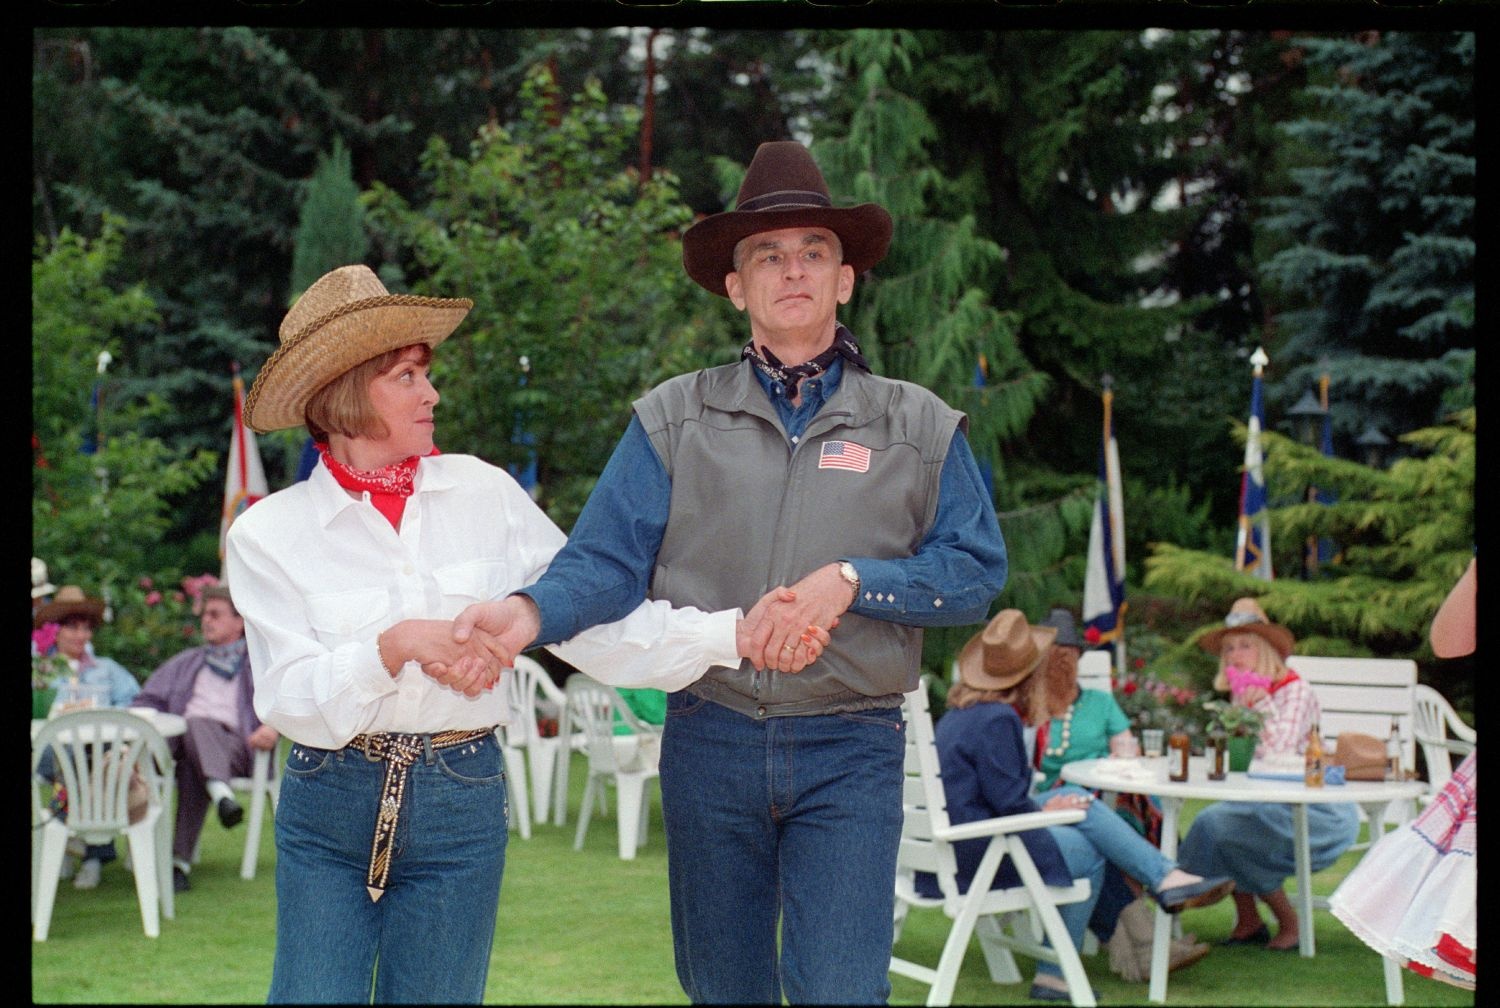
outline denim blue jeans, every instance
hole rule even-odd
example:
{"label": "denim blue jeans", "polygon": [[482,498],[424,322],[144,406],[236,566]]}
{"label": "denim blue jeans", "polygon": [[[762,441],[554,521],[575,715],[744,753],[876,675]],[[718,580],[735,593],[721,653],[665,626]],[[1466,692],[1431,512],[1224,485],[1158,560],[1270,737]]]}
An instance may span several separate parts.
{"label": "denim blue jeans", "polygon": [[[1075,824],[1049,827],[1049,832],[1059,846],[1065,862],[1075,878],[1088,878],[1091,890],[1089,899],[1057,907],[1076,949],[1080,948],[1088,922],[1102,891],[1107,866],[1111,865],[1140,882],[1149,891],[1154,891],[1161,880],[1176,865],[1103,802],[1091,801],[1087,808],[1084,819]],[[1045,798],[1070,794],[1093,796],[1091,792],[1076,786],[1068,785],[1046,792]],[[1038,959],[1037,972],[1061,976],[1060,966]]]}
{"label": "denim blue jeans", "polygon": [[660,765],[676,970],[684,990],[694,1003],[780,1004],[784,995],[792,1003],[884,1004],[890,993],[888,969],[893,936],[895,859],[901,830],[904,727],[899,707],[847,714],[754,719],[680,691],[669,696]]}
{"label": "denim blue jeans", "polygon": [[493,734],[460,746],[425,751],[410,768],[394,840],[386,890],[377,903],[368,895],[366,878],[386,763],[368,760],[359,749],[324,750],[294,743],[289,750],[275,817],[277,929],[273,974],[268,999],[272,1003],[479,1003],[483,995],[492,946],[507,837],[506,783],[499,749]]}

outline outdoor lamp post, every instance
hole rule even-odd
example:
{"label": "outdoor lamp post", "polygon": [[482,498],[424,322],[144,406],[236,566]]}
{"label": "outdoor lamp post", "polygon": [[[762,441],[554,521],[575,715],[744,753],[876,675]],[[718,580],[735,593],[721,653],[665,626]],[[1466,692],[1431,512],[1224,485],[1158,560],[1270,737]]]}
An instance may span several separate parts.
{"label": "outdoor lamp post", "polygon": [[1391,443],[1390,439],[1380,431],[1372,420],[1355,442],[1363,450],[1365,464],[1373,468],[1382,468],[1386,450]]}
{"label": "outdoor lamp post", "polygon": [[1305,443],[1315,446],[1318,432],[1317,421],[1323,417],[1326,411],[1312,390],[1306,390],[1300,400],[1287,411],[1289,416],[1296,418],[1298,437]]}

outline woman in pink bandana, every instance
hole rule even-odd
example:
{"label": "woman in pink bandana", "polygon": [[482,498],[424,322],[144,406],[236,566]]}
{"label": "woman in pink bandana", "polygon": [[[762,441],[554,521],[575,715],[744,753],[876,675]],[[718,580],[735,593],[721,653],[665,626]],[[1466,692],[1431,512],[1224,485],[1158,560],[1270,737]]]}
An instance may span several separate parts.
{"label": "woman in pink bandana", "polygon": [[[292,306],[280,328],[280,346],[261,369],[246,401],[246,420],[257,432],[304,426],[320,446],[321,460],[308,478],[256,502],[234,521],[227,536],[227,574],[246,627],[257,716],[291,740],[276,816],[277,934],[270,1002],[479,1002],[484,995],[507,838],[506,784],[495,729],[510,718],[504,691],[493,688],[511,659],[481,630],[463,645],[453,642],[452,618],[473,603],[503,596],[538,579],[566,538],[506,472],[472,455],[438,453],[433,434],[438,393],[428,377],[433,349],[451,334],[473,305],[468,299],[391,295],[367,266],[345,266],[322,277]],[[678,690],[715,664],[737,665],[750,640],[738,610],[709,613],[656,602],[551,649],[571,664],[611,684]],[[811,630],[784,661],[792,673],[820,654],[828,634]]]}
{"label": "woman in pink bandana", "polygon": [[[1297,914],[1283,888],[1284,880],[1295,872],[1292,807],[1282,803],[1219,802],[1199,812],[1178,852],[1179,863],[1185,870],[1204,875],[1228,874],[1235,882],[1236,924],[1222,945],[1256,944],[1278,952],[1297,948],[1300,935]],[[1254,598],[1241,598],[1234,603],[1223,624],[1199,638],[1201,648],[1220,657],[1220,670],[1214,684],[1220,690],[1231,689],[1231,681],[1239,684],[1231,702],[1258,710],[1263,720],[1256,756],[1303,751],[1309,731],[1321,716],[1316,694],[1284,663],[1296,643],[1288,628],[1271,622]],[[1311,804],[1307,806],[1311,867],[1314,872],[1330,866],[1356,839],[1359,821],[1353,804]],[[1278,925],[1274,938],[1256,908],[1257,898],[1270,908]]]}

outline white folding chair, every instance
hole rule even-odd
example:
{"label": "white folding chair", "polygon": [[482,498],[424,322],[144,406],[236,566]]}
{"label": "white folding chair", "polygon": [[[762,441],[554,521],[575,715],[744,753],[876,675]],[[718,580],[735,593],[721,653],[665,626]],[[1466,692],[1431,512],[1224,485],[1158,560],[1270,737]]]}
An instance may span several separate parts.
{"label": "white folding chair", "polygon": [[[32,879],[34,941],[47,940],[67,840],[75,835],[87,843],[105,843],[117,835],[127,838],[144,931],[148,937],[159,937],[161,916],[174,917],[171,858],[174,764],[164,737],[145,719],[121,710],[93,709],[60,715],[44,724],[33,738],[31,760],[33,842]],[[52,752],[52,772],[66,792],[66,818],[53,814],[43,796],[51,792],[51,782],[38,775],[43,754]],[[130,822],[129,793],[132,776],[137,770],[149,787],[146,812],[135,823]]]}
{"label": "white folding chair", "polygon": [[[927,1005],[949,1005],[970,938],[977,934],[992,979],[997,983],[1019,983],[1022,979],[1011,952],[1059,963],[1075,1006],[1094,1006],[1093,990],[1056,906],[1086,899],[1091,891],[1088,879],[1077,879],[1069,886],[1048,886],[1042,879],[1020,837],[1026,831],[1082,820],[1082,810],[1025,813],[954,825],[949,822],[926,690],[921,687],[906,695],[903,707],[907,724],[903,834],[898,853],[893,948],[911,909],[941,909],[952,923],[936,968],[891,954],[890,972],[930,985]],[[954,842],[989,837],[989,843],[966,893],[958,891]],[[1006,889],[989,888],[1004,858],[1011,858],[1022,884]],[[915,874],[919,871],[935,873],[942,897],[928,897],[915,890]],[[1044,933],[1051,945],[1041,944]]]}
{"label": "white folding chair", "polygon": [[[659,775],[660,729],[639,719],[616,690],[579,672],[569,677],[565,689],[572,724],[583,730],[587,743],[588,772],[573,849],[580,851],[596,801],[604,811],[603,792],[612,783],[617,793],[617,824],[619,857],[625,860],[634,859],[638,847],[646,842],[649,805],[644,786]],[[615,724],[624,723],[630,734],[615,735]]]}
{"label": "white folding chair", "polygon": [[1475,748],[1478,733],[1463,721],[1441,693],[1423,683],[1414,687],[1413,733],[1422,750],[1427,769],[1428,795],[1422,800],[1428,801],[1442,789],[1452,774],[1452,756],[1464,757]]}

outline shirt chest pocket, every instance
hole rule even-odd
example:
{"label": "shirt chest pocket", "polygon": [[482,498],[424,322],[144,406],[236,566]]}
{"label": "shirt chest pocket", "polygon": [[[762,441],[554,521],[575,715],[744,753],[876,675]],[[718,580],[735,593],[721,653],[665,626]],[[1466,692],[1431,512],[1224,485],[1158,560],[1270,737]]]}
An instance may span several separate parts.
{"label": "shirt chest pocket", "polygon": [[444,613],[449,617],[455,616],[464,608],[476,602],[490,601],[507,593],[513,586],[507,584],[505,563],[494,560],[482,560],[450,565],[434,569],[433,576],[441,596]]}
{"label": "shirt chest pocket", "polygon": [[306,605],[309,622],[319,642],[331,649],[347,643],[364,640],[374,636],[378,627],[388,622],[389,598],[385,589],[360,589],[351,591],[308,596]]}

